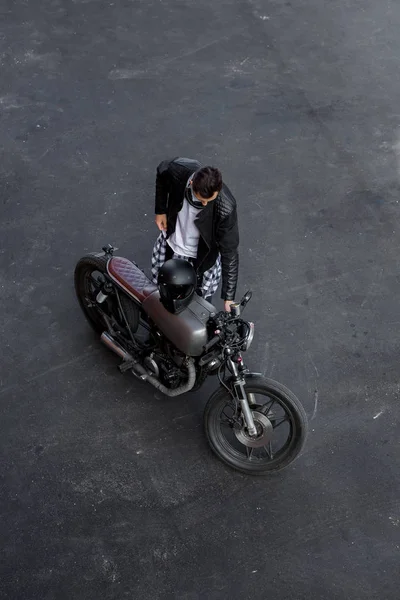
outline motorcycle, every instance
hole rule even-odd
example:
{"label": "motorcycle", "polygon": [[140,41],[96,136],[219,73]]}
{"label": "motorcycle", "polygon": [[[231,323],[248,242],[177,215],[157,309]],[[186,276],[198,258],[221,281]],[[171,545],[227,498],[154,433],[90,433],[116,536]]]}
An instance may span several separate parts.
{"label": "motorcycle", "polygon": [[230,312],[218,312],[212,304],[196,293],[186,308],[178,314],[169,313],[160,300],[158,288],[135,263],[114,254],[115,249],[107,244],[101,253],[91,253],[81,258],[76,265],[74,276],[76,294],[81,307],[88,321],[105,345],[123,360],[118,367],[122,373],[130,371],[139,379],[150,384],[167,396],[174,397],[199,389],[208,376],[217,375],[220,387],[210,396],[204,411],[204,429],[211,448],[220,459],[234,469],[249,474],[262,474],[283,469],[295,460],[304,445],[307,431],[307,418],[303,407],[295,395],[283,385],[258,373],[252,373],[245,366],[243,354],[250,346],[254,337],[254,324],[243,319],[241,314],[253,295],[248,291],[240,302],[232,304]]}

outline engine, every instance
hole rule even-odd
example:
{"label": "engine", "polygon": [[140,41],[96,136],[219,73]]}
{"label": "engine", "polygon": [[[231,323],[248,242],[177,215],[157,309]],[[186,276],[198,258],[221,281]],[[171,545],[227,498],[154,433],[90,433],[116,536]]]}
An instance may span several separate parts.
{"label": "engine", "polygon": [[143,365],[149,374],[155,377],[168,387],[173,389],[179,386],[183,381],[187,379],[187,370],[184,363],[186,357],[162,336],[160,343],[160,349],[155,350],[143,359]]}

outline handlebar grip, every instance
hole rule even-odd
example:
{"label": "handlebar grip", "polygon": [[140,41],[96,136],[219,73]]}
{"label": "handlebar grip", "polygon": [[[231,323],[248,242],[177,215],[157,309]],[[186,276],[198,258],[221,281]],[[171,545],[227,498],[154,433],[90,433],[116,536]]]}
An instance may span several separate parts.
{"label": "handlebar grip", "polygon": [[215,345],[220,341],[220,337],[219,335],[215,335],[204,347],[204,351],[207,352]]}

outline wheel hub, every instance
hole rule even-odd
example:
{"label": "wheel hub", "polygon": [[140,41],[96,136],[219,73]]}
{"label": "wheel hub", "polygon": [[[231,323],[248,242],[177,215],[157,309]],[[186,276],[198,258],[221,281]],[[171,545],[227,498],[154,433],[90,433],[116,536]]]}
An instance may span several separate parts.
{"label": "wheel hub", "polygon": [[257,430],[257,436],[250,436],[244,425],[234,425],[234,432],[239,442],[248,447],[261,447],[266,445],[271,440],[273,433],[273,428],[269,419],[263,414],[257,411],[252,411],[253,420]]}

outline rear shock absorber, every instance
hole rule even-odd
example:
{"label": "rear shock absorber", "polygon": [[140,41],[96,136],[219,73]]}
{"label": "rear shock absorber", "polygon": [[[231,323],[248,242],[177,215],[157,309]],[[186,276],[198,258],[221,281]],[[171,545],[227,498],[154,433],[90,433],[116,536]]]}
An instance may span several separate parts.
{"label": "rear shock absorber", "polygon": [[107,299],[108,295],[112,292],[113,288],[113,287],[110,283],[106,281],[102,286],[96,297],[96,302],[100,304],[101,304]]}

